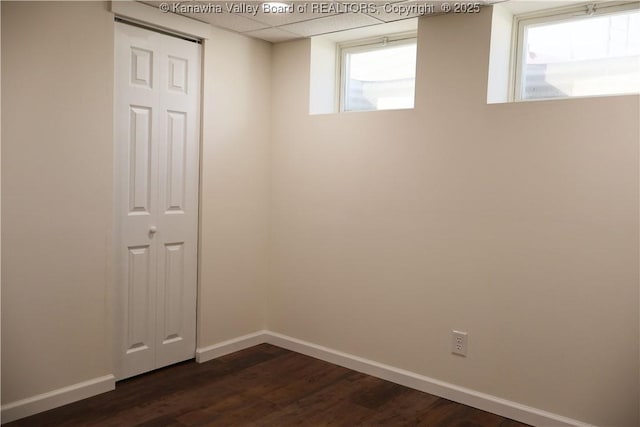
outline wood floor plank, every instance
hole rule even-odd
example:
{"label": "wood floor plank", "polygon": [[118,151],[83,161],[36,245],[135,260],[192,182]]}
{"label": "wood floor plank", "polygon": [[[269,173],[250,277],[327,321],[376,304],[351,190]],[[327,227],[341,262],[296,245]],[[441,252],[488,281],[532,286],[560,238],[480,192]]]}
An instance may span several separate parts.
{"label": "wood floor plank", "polygon": [[438,401],[426,410],[422,415],[420,422],[415,425],[424,426],[461,427],[499,427],[504,418],[494,414],[463,405],[444,399],[438,399]]}
{"label": "wood floor plank", "polygon": [[248,396],[244,394],[235,394],[228,397],[199,410],[186,413],[178,417],[177,420],[184,425],[192,427],[209,426],[230,426],[239,425],[243,426],[254,425],[260,419],[280,410],[278,405],[255,396]]}
{"label": "wood floor plank", "polygon": [[374,412],[370,409],[356,404],[349,398],[353,392],[354,386],[358,386],[356,382],[344,378],[287,405],[282,410],[272,413],[257,424],[261,426],[284,425],[305,425],[314,426],[337,425],[351,426],[360,425]]}
{"label": "wood floor plank", "polygon": [[360,381],[360,388],[352,394],[351,399],[358,404],[371,409],[376,409],[408,390],[407,388],[375,377],[367,376]]}
{"label": "wood floor plank", "polygon": [[263,344],[201,364],[190,361],[118,382],[116,390],[16,421],[5,425],[7,427],[123,427],[278,426],[382,426],[481,427],[527,427],[524,424],[411,389],[316,359],[267,344]]}
{"label": "wood floor plank", "polygon": [[410,389],[406,389],[406,391],[378,408],[374,415],[367,419],[367,425],[376,426],[398,426],[419,425],[425,413],[428,413],[430,407],[440,399],[436,396]]}

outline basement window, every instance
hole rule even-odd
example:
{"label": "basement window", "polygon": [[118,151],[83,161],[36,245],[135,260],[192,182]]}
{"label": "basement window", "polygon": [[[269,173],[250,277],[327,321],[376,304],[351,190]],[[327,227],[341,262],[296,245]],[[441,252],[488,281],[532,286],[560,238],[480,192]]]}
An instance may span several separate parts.
{"label": "basement window", "polygon": [[416,53],[417,49],[416,36],[415,32],[408,34],[400,34],[341,44],[338,46],[340,74],[340,111],[364,111],[398,109],[409,109],[414,108],[416,63]]}
{"label": "basement window", "polygon": [[516,17],[516,44],[514,96],[515,100],[526,100],[639,93],[640,89],[640,10],[637,2],[631,3],[608,3],[583,5],[579,7],[539,13],[534,15]]}

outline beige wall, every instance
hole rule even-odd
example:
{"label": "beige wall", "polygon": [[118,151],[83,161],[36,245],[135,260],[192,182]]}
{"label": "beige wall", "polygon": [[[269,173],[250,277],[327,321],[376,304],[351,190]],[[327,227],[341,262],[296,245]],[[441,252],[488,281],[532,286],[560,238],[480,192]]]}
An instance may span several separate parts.
{"label": "beige wall", "polygon": [[[629,96],[486,105],[491,12],[485,10],[479,15],[453,15],[421,19],[415,110],[308,116],[309,41],[290,42],[273,47],[271,262],[267,324],[270,330],[597,425],[639,426],[638,187],[639,97]],[[463,359],[450,354],[450,330],[469,331],[469,356]]]}
{"label": "beige wall", "polygon": [[204,77],[205,90],[204,99],[201,201],[201,233],[198,347],[204,347],[259,330],[264,328],[264,292],[266,288],[268,207],[268,190],[270,94],[270,43],[255,40],[220,30],[214,30],[211,40],[205,42],[205,58],[207,71]]}
{"label": "beige wall", "polygon": [[4,113],[2,136],[2,401],[6,403],[111,373],[112,369],[107,300],[111,262],[112,196],[113,22],[106,3],[39,3],[2,1],[2,109]]}

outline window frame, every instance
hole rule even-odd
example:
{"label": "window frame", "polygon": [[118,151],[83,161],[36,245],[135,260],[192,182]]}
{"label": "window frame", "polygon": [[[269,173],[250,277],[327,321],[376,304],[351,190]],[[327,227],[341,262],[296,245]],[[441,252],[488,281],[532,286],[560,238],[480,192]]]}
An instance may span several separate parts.
{"label": "window frame", "polygon": [[[362,39],[340,43],[337,46],[337,86],[336,90],[338,97],[338,111],[341,113],[376,111],[387,111],[385,110],[345,110],[345,92],[347,81],[346,81],[348,62],[347,55],[353,53],[357,53],[373,51],[392,46],[399,46],[407,44],[417,44],[417,31],[410,31]],[[414,107],[415,105],[415,86],[414,88]]]}
{"label": "window frame", "polygon": [[570,96],[559,98],[544,98],[526,99],[522,97],[522,83],[525,48],[525,28],[532,25],[538,25],[556,22],[570,22],[604,15],[608,15],[631,10],[640,10],[640,2],[619,1],[621,2],[598,2],[584,3],[580,5],[556,8],[526,13],[514,16],[512,42],[512,57],[509,84],[509,102],[524,102],[544,100],[553,100],[600,96],[612,96],[617,94],[601,95]]}

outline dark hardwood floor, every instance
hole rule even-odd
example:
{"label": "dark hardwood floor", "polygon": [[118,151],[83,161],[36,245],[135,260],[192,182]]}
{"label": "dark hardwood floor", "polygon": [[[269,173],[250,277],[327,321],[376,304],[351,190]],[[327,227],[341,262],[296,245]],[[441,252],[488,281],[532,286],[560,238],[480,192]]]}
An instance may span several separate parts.
{"label": "dark hardwood floor", "polygon": [[524,424],[447,400],[270,345],[264,344],[201,364],[190,361],[119,382],[116,390],[10,423],[6,427],[31,426],[256,426],[352,426],[361,425],[459,427],[483,426],[490,427],[524,427]]}

